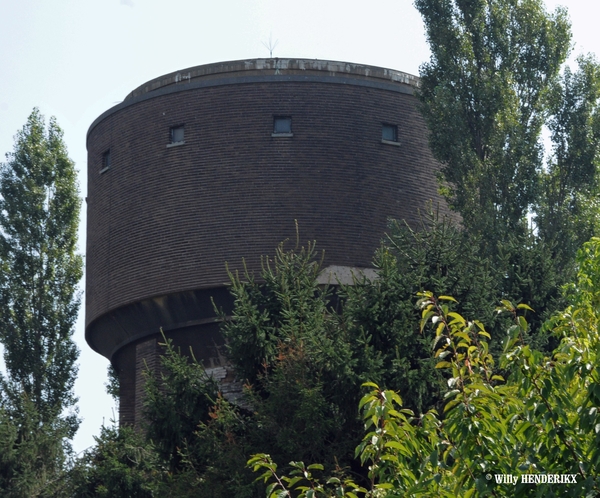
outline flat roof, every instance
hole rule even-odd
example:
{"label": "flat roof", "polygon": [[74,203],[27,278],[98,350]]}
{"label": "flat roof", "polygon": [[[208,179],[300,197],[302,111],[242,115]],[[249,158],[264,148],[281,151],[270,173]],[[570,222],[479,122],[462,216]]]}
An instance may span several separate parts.
{"label": "flat roof", "polygon": [[419,77],[400,71],[368,65],[345,62],[311,59],[274,58],[266,59],[252,59],[221,62],[196,66],[170,73],[151,80],[138,87],[126,96],[125,101],[173,85],[183,85],[188,84],[198,79],[207,80],[214,78],[227,78],[263,75],[278,75],[282,76],[299,75],[323,75],[323,73],[330,77],[353,77],[358,79],[379,80],[407,85],[416,88],[419,82]]}
{"label": "flat roof", "polygon": [[217,86],[256,83],[309,82],[364,86],[408,94],[412,94],[419,85],[419,77],[403,72],[380,67],[346,62],[311,59],[271,58],[267,59],[253,59],[221,62],[196,66],[163,75],[144,83],[128,94],[122,102],[104,112],[90,125],[87,135],[104,119],[116,112],[140,102],[166,95],[191,90]]}

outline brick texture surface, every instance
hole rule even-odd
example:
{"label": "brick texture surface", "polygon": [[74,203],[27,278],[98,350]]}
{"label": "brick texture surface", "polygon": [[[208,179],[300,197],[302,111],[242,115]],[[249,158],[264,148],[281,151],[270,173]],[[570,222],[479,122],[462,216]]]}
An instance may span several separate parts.
{"label": "brick texture surface", "polygon": [[[294,219],[298,221],[301,241],[316,240],[320,249],[325,250],[325,265],[368,266],[385,231],[388,216],[415,223],[429,201],[439,202],[435,174],[437,167],[427,146],[426,130],[413,95],[359,86],[309,82],[269,82],[220,86],[186,91],[146,100],[109,115],[92,129],[88,138],[89,155],[86,323],[117,307],[151,297],[184,290],[219,286],[227,281],[225,261],[235,270],[245,258],[251,270],[260,268],[260,256],[270,254],[281,240],[295,237]],[[291,115],[293,137],[272,137],[273,115]],[[397,123],[400,147],[381,143],[381,124]],[[185,145],[167,148],[170,126],[185,124]],[[103,153],[110,149],[111,169],[100,175]]]}
{"label": "brick texture surface", "polygon": [[[242,259],[251,271],[259,272],[262,255],[272,255],[278,243],[288,237],[294,244],[296,219],[301,241],[316,240],[318,250],[325,250],[324,266],[368,267],[384,234],[390,217],[416,224],[430,202],[448,212],[437,192],[436,173],[439,167],[428,149],[427,132],[410,85],[417,83],[414,77],[380,68],[314,61],[252,61],[203,66],[161,77],[135,90],[124,102],[101,116],[88,132],[86,336],[91,346],[112,360],[121,380],[120,423],[140,426],[145,368],[158,372],[160,352],[156,339],[162,326],[184,351],[190,345],[199,359],[224,383],[223,391],[237,397],[240,386],[227,376],[226,362],[218,351],[220,340],[209,295],[221,294],[228,279],[225,264],[232,270],[243,269]],[[274,116],[291,116],[293,136],[272,136]],[[382,143],[382,123],[397,125],[399,146]],[[171,127],[184,125],[186,143],[168,147]],[[110,151],[110,169],[102,173],[105,152]],[[200,311],[190,311],[188,303],[203,303]],[[290,78],[276,76],[290,71]],[[312,67],[311,77],[302,76]],[[228,304],[222,295],[217,302]]]}
{"label": "brick texture surface", "polygon": [[[142,425],[143,407],[145,396],[145,389],[146,379],[148,375],[158,375],[160,371],[160,365],[158,341],[154,337],[137,344],[135,350],[136,354],[135,365],[135,396],[133,420],[135,427],[139,429]],[[120,404],[127,408],[132,403],[124,403],[122,398]],[[121,424],[131,422],[121,417],[120,420]]]}

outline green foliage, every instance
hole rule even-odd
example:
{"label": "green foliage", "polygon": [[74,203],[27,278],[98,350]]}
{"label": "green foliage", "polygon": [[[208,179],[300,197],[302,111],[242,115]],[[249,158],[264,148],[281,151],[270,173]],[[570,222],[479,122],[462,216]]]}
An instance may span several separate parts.
{"label": "green foliage", "polygon": [[105,384],[106,391],[113,399],[116,404],[120,403],[119,402],[120,396],[120,387],[119,376],[117,371],[110,362],[107,368],[107,381]]}
{"label": "green foliage", "polygon": [[357,364],[356,369],[360,382],[372,381],[399,392],[410,408],[423,413],[440,401],[443,390],[442,378],[430,354],[430,339],[419,333],[418,322],[419,311],[415,305],[415,294],[428,288],[438,294],[451,294],[458,298],[457,311],[470,315],[476,314],[482,321],[491,322],[495,318],[494,307],[490,305],[499,293],[489,261],[479,254],[478,246],[461,231],[446,220],[440,220],[432,212],[424,217],[421,229],[417,231],[405,224],[394,221],[390,225],[388,238],[373,260],[379,276],[375,281],[347,287],[344,291],[346,295],[343,312],[351,337],[350,341]]}
{"label": "green foliage", "polygon": [[16,134],[14,150],[0,169],[0,341],[3,345],[6,375],[0,376],[0,402],[2,441],[2,487],[7,496],[41,496],[49,493],[65,459],[66,441],[73,437],[79,423],[74,408],[73,386],[77,371],[75,363],[79,353],[71,338],[80,302],[77,285],[82,275],[82,257],[75,254],[80,203],[74,166],[67,154],[60,129],[52,117],[47,127],[42,115],[35,108],[23,129]]}
{"label": "green foliage", "polygon": [[572,72],[567,66],[560,80],[552,85],[549,100],[549,110],[551,117],[548,123],[554,150],[547,169],[542,176],[542,193],[536,207],[536,221],[542,238],[555,244],[555,258],[562,262],[572,260],[580,246],[597,232],[599,180],[598,175],[600,144],[600,112],[597,105],[600,100],[600,66],[592,56],[578,58],[578,71]]}
{"label": "green foliage", "polygon": [[215,384],[195,358],[182,355],[166,339],[164,354],[161,358],[161,369],[156,377],[148,370],[144,406],[147,426],[142,430],[128,427],[108,428],[103,427],[94,447],[77,460],[65,479],[71,497],[165,497],[180,498],[201,496],[220,497],[259,498],[259,486],[252,482],[251,473],[244,465],[251,451],[247,441],[252,426],[239,410],[225,400],[217,393]]}
{"label": "green foliage", "polygon": [[165,351],[161,359],[161,368],[156,375],[150,370],[146,371],[146,397],[144,401],[144,417],[148,424],[145,430],[148,438],[154,442],[156,451],[172,472],[181,468],[182,460],[181,449],[191,443],[190,438],[194,433],[199,423],[208,419],[209,411],[217,399],[217,389],[216,384],[196,361],[190,362],[189,358],[174,351],[171,341],[165,338]]}
{"label": "green foliage", "polygon": [[71,337],[80,302],[76,287],[82,275],[82,257],[75,254],[80,203],[74,165],[68,157],[60,129],[53,118],[46,129],[43,117],[36,108],[30,116],[26,125],[16,136],[14,153],[7,155],[8,163],[3,164],[0,171],[0,243],[3,271],[0,289],[1,315],[0,338],[5,348],[4,357],[9,381],[2,386],[6,395],[23,390],[34,403],[44,420],[50,420],[74,403],[72,388],[76,373],[75,363],[78,353]]}
{"label": "green foliage", "polygon": [[322,375],[331,375],[332,392],[338,389],[342,376],[330,374],[331,369],[337,367],[342,368],[348,364],[348,349],[342,344],[343,337],[339,337],[337,314],[331,311],[329,289],[322,289],[316,281],[322,267],[316,259],[315,244],[309,244],[307,248],[286,251],[282,243],[277,249],[274,259],[265,258],[259,282],[253,275],[246,272],[242,280],[238,274],[230,274],[231,286],[230,290],[235,302],[233,314],[225,323],[222,329],[228,345],[228,353],[240,376],[251,384],[255,384],[290,354],[297,354],[312,362],[312,369]]}
{"label": "green foliage", "polygon": [[[315,284],[320,268],[314,261],[314,250],[286,251],[280,246],[273,261],[266,265],[259,281],[247,274],[243,280],[236,276],[232,279],[236,304],[232,318],[224,324],[232,361],[252,380],[247,392],[254,412],[253,444],[248,447],[267,449],[274,465],[294,459],[324,462],[328,473],[338,467],[331,464],[334,455],[339,466],[349,466],[360,473],[355,460],[345,449],[349,443],[358,444],[359,436],[352,410],[359,398],[357,385],[371,379],[388,389],[400,392],[408,407],[419,413],[441,405],[448,374],[435,367],[436,362],[431,357],[431,338],[420,332],[418,325],[419,310],[414,303],[414,294],[428,288],[439,294],[454,294],[461,302],[453,302],[451,311],[471,315],[492,324],[495,352],[501,352],[501,338],[510,321],[496,313],[492,302],[511,284],[513,293],[537,292],[545,276],[539,247],[534,247],[518,261],[513,253],[505,266],[530,264],[529,275],[539,272],[539,280],[524,281],[493,268],[489,258],[481,255],[478,244],[471,236],[430,214],[419,232],[399,223],[392,223],[388,240],[374,259],[379,277],[373,281],[358,281],[337,294],[341,314],[332,311],[332,296]],[[336,363],[329,347],[344,353],[344,361]],[[522,335],[529,344],[532,340],[528,329]],[[343,433],[343,442],[336,434]]]}
{"label": "green foliage", "polygon": [[64,420],[58,419],[43,424],[39,424],[40,416],[33,402],[31,402],[24,393],[18,403],[18,409],[0,407],[0,488],[2,497],[10,498],[52,497],[67,496],[63,473],[68,460],[61,442],[70,435],[70,428]]}
{"label": "green foliage", "polygon": [[[455,298],[421,293],[421,329],[433,328],[434,337],[433,350],[438,369],[450,374],[442,416],[433,410],[417,418],[411,410],[401,409],[402,401],[397,394],[371,383],[365,384],[372,389],[360,402],[366,433],[355,454],[369,467],[370,489],[362,489],[346,480],[344,489],[328,486],[330,481],[315,479],[304,464],[294,463],[297,473],[282,478],[269,455],[259,454],[249,460],[248,465],[264,472],[260,478],[270,483],[268,496],[363,496],[367,497],[424,496],[438,497],[471,496],[597,496],[600,491],[600,417],[597,412],[600,405],[600,345],[597,331],[600,323],[600,239],[593,239],[579,252],[577,281],[566,289],[570,305],[544,325],[560,338],[559,346],[548,356],[534,350],[523,341],[529,325],[522,314],[532,310],[525,303],[515,306],[505,299],[498,311],[508,313],[513,321],[507,332],[499,365],[508,375],[499,376],[488,343],[490,336],[481,322],[467,320],[450,308]],[[576,482],[565,484],[529,484],[520,477],[525,474],[572,474]],[[510,483],[500,475],[517,477]]]}
{"label": "green foliage", "polygon": [[160,372],[156,376],[147,371],[146,396],[144,401],[145,433],[159,466],[166,471],[155,473],[152,488],[156,496],[190,497],[199,496],[252,498],[258,495],[244,463],[251,451],[249,447],[255,425],[236,408],[220,396],[215,382],[193,356],[185,356],[176,351],[169,340],[165,340]]}
{"label": "green foliage", "polygon": [[260,277],[231,275],[235,305],[231,317],[225,317],[223,328],[228,342],[230,358],[246,381],[245,404],[251,411],[233,406],[218,395],[200,365],[181,356],[167,343],[160,375],[148,378],[145,416],[149,424],[147,433],[163,465],[171,471],[169,480],[160,479],[156,489],[178,490],[179,495],[186,496],[186,489],[209,489],[213,496],[255,496],[259,488],[251,485],[245,462],[251,453],[267,448],[275,461],[286,462],[293,458],[324,462],[328,473],[340,467],[352,468],[358,466],[352,450],[360,441],[360,422],[354,409],[360,397],[360,382],[371,375],[408,395],[413,404],[424,410],[441,398],[442,379],[429,355],[429,340],[413,325],[419,317],[414,304],[414,292],[433,282],[438,289],[455,291],[465,298],[467,308],[476,308],[485,301],[476,287],[490,281],[489,274],[462,233],[446,224],[431,221],[430,231],[416,232],[396,226],[389,247],[380,251],[379,277],[373,282],[357,282],[338,297],[317,283],[320,268],[313,245],[297,250],[285,250],[281,244],[272,260],[266,260]]}
{"label": "green foliage", "polygon": [[[480,320],[467,321],[459,311],[467,308],[453,298],[422,291],[417,314],[408,304],[388,310],[387,305],[420,281],[462,292],[476,315],[487,316],[490,309],[478,314],[477,306],[484,300],[469,283],[469,276],[486,282],[490,274],[481,269],[456,240],[445,248],[439,234],[460,240],[461,233],[439,223],[430,234],[405,232],[380,255],[379,279],[348,288],[340,303],[353,307],[351,312],[333,313],[330,294],[316,286],[314,278],[294,279],[314,262],[312,251],[284,251],[281,246],[263,282],[235,280],[240,304],[226,328],[250,331],[268,344],[270,337],[242,322],[256,316],[256,308],[245,293],[250,290],[261,297],[268,293],[280,302],[260,304],[272,310],[260,324],[270,324],[269,333],[278,335],[270,361],[254,362],[262,367],[247,391],[248,410],[230,404],[218,394],[200,364],[180,355],[167,343],[160,376],[149,379],[146,403],[151,441],[143,444],[153,453],[147,469],[118,446],[107,446],[109,454],[90,462],[82,489],[111,489],[143,483],[142,491],[158,496],[279,496],[326,497],[540,495],[593,496],[598,493],[599,433],[598,324],[600,308],[600,239],[587,244],[579,260],[579,280],[567,289],[568,308],[544,325],[560,345],[549,355],[536,351],[528,337],[530,327],[522,313],[532,314],[530,306],[503,301],[493,340],[500,341],[499,326],[508,327],[498,364],[489,348],[490,335]],[[400,334],[400,320],[416,320],[415,327],[408,328],[434,362],[416,362],[414,372],[427,380],[431,368],[442,375],[431,377],[445,382],[443,402],[422,415],[402,405],[401,397],[392,390],[367,383],[371,390],[359,402],[365,429],[360,437],[340,400],[356,405],[358,399],[351,385],[336,399],[325,383],[334,375],[327,341],[310,336],[313,327],[340,343],[340,351],[348,351],[347,366],[355,383],[387,362],[402,379],[402,372],[386,354],[392,344],[402,344],[409,358],[416,345]],[[576,485],[539,485],[498,483],[495,476],[528,474],[577,474]],[[366,296],[362,314],[374,335],[357,347],[357,302],[361,295]],[[439,263],[462,252],[464,266],[445,268]],[[289,455],[301,454],[306,462],[322,461],[324,465],[293,461],[287,466],[281,465]],[[98,466],[105,468],[117,467],[113,484]],[[249,472],[261,470],[261,477],[253,485]],[[286,293],[265,289],[262,285],[281,286]],[[346,453],[350,442],[357,447],[353,456]],[[339,440],[340,427],[353,429]],[[397,320],[395,327],[385,328],[385,322]],[[405,375],[401,389],[408,389]]]}
{"label": "green foliage", "polygon": [[[566,11],[560,7],[553,14],[546,11],[541,0],[480,0],[467,2],[456,0],[416,0],[415,5],[423,17],[432,54],[430,61],[422,66],[419,94],[434,156],[442,163],[441,186],[453,209],[459,212],[466,232],[495,270],[496,285],[504,298],[531,304],[538,314],[531,323],[532,338],[540,346],[548,339],[539,336],[541,322],[562,306],[557,288],[574,277],[574,260],[577,249],[597,231],[599,182],[598,177],[600,70],[592,56],[578,58],[578,71],[560,70],[570,48],[570,28]],[[549,128],[553,146],[547,167],[543,167],[543,149],[540,136],[544,124]]]}
{"label": "green foliage", "polygon": [[[242,281],[238,275],[231,275],[231,292],[235,299],[234,311],[222,329],[228,344],[229,357],[243,379],[247,381],[249,393],[261,423],[271,433],[264,436],[275,443],[273,450],[285,455],[302,455],[325,458],[352,432],[356,417],[347,400],[356,390],[352,368],[353,363],[347,336],[338,315],[331,307],[331,295],[316,282],[321,266],[315,259],[314,243],[305,248],[286,251],[282,243],[277,249],[273,260],[265,260],[260,283],[247,273]],[[289,404],[290,396],[295,399],[294,407]],[[326,440],[328,444],[313,444]]]}
{"label": "green foliage", "polygon": [[211,410],[208,422],[199,424],[195,435],[198,439],[197,450],[188,457],[187,461],[190,465],[190,469],[194,469],[194,486],[189,490],[196,490],[200,493],[191,492],[190,496],[202,496],[251,498],[260,496],[261,487],[254,483],[248,470],[244,465],[246,459],[256,446],[256,422],[246,414],[242,414],[240,409],[219,397],[215,405]]}
{"label": "green foliage", "polygon": [[69,473],[69,482],[70,496],[77,498],[97,497],[104,498],[150,498],[157,495],[152,491],[160,474],[161,467],[153,447],[145,441],[144,437],[129,427],[102,427],[100,436],[96,437],[96,445],[90,450],[86,451]]}
{"label": "green foliage", "polygon": [[568,279],[574,277],[574,261],[559,263],[556,257],[555,246],[529,231],[515,234],[507,234],[503,241],[498,243],[495,257],[488,258],[493,262],[495,278],[498,292],[490,302],[496,301],[501,298],[517,303],[527,303],[536,311],[530,315],[528,333],[525,340],[543,351],[550,352],[557,343],[542,329],[543,322],[566,304],[561,293],[561,288]]}
{"label": "green foliage", "polygon": [[442,399],[443,377],[436,369],[429,350],[431,340],[418,332],[418,312],[414,300],[415,293],[428,287],[443,293],[454,293],[462,299],[458,309],[482,313],[482,319],[492,319],[494,308],[488,304],[496,294],[495,285],[486,261],[481,258],[475,245],[459,230],[431,215],[424,220],[423,230],[415,231],[398,223],[392,224],[390,240],[376,255],[377,280],[358,282],[334,294],[316,283],[321,267],[316,261],[314,248],[287,251],[280,245],[274,259],[265,263],[260,280],[246,274],[243,279],[232,274],[232,292],[236,300],[232,315],[222,327],[228,343],[230,359],[248,385],[247,391],[258,426],[257,439],[265,441],[269,452],[277,463],[297,459],[325,462],[328,469],[334,468],[334,455],[338,465],[357,465],[351,450],[360,440],[360,426],[356,417],[355,407],[360,397],[359,385],[366,380],[374,380],[388,388],[400,391],[410,407],[418,411],[426,411]]}
{"label": "green foliage", "polygon": [[262,470],[262,475],[256,480],[263,480],[266,484],[271,478],[275,481],[267,486],[266,493],[267,498],[276,498],[290,496],[290,490],[293,489],[299,492],[298,496],[312,498],[332,496],[350,498],[357,498],[356,492],[365,492],[367,491],[349,479],[342,480],[336,477],[331,477],[324,482],[313,475],[312,471],[323,471],[324,467],[320,464],[305,466],[303,462],[291,462],[290,467],[294,470],[290,470],[290,476],[284,476],[280,477],[277,473],[278,466],[268,454],[257,454],[248,460],[247,464],[255,472]]}
{"label": "green foliage", "polygon": [[521,225],[528,209],[538,197],[538,177],[542,164],[542,149],[539,139],[546,112],[546,95],[568,53],[570,45],[570,28],[566,12],[559,8],[552,16],[546,12],[540,0],[480,0],[467,2],[455,0],[416,0],[415,5],[423,17],[432,54],[430,62],[422,65],[420,95],[424,115],[430,131],[430,144],[435,157],[443,163],[443,176],[452,206],[461,214],[465,227],[474,232],[495,239]]}

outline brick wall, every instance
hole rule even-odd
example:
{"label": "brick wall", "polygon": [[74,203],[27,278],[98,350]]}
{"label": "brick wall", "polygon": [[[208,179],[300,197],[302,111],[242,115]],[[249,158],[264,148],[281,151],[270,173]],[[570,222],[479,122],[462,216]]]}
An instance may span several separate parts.
{"label": "brick wall", "polygon": [[[91,129],[88,139],[89,154],[86,324],[118,306],[178,291],[219,286],[226,282],[225,262],[238,269],[245,257],[250,268],[259,269],[260,255],[271,254],[282,239],[295,237],[294,219],[299,222],[301,241],[317,239],[319,249],[325,249],[325,265],[368,266],[384,233],[388,217],[403,218],[415,223],[428,201],[439,202],[435,177],[436,165],[427,146],[426,129],[418,111],[416,98],[409,94],[364,86],[321,82],[277,81],[221,85],[164,95],[134,103],[107,116]],[[272,137],[273,115],[291,115],[293,138]],[[397,123],[400,147],[381,143],[381,123]],[[185,145],[168,147],[170,126],[185,124]],[[112,169],[100,175],[102,154],[110,148]]]}
{"label": "brick wall", "polygon": [[[157,372],[160,352],[156,338],[161,327],[185,350],[189,344],[208,369],[222,375],[225,362],[218,350],[220,339],[210,297],[226,308],[232,304],[223,286],[228,282],[225,263],[233,270],[241,269],[244,257],[250,270],[260,271],[260,256],[273,254],[278,243],[287,238],[295,242],[295,219],[299,224],[301,242],[316,240],[318,249],[325,251],[324,266],[368,267],[386,229],[389,216],[415,223],[431,201],[447,212],[437,193],[436,165],[427,146],[427,131],[413,93],[414,77],[385,69],[323,61],[274,61],[254,60],[203,66],[185,72],[162,76],[136,89],[126,100],[98,118],[88,133],[88,168],[86,284],[86,338],[92,347],[111,359],[119,373],[121,384],[120,422],[139,426],[144,393],[143,372],[147,366]],[[293,137],[273,136],[273,116],[291,116]],[[398,146],[382,142],[382,123],[398,125]],[[185,144],[169,146],[171,126],[185,126]],[[102,173],[105,152],[110,151],[110,169]],[[230,388],[236,383],[224,376]]]}

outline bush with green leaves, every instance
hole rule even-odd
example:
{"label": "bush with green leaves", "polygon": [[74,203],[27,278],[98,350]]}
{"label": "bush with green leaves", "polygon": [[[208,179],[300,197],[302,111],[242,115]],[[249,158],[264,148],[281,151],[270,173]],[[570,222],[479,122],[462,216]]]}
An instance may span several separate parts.
{"label": "bush with green leaves", "polygon": [[[370,383],[371,390],[360,402],[366,433],[355,453],[368,468],[369,486],[359,486],[350,480],[334,477],[326,480],[312,475],[322,467],[293,462],[294,473],[281,477],[270,455],[258,454],[249,460],[248,465],[263,472],[260,478],[269,484],[267,496],[330,497],[364,497],[545,496],[593,497],[600,493],[600,339],[600,239],[593,239],[579,252],[577,280],[565,290],[569,305],[564,311],[555,314],[545,325],[561,342],[549,356],[536,351],[523,341],[528,325],[523,313],[531,310],[525,303],[515,306],[504,300],[498,311],[512,315],[512,325],[508,328],[499,365],[506,374],[505,378],[497,374],[497,366],[489,350],[489,335],[480,321],[469,321],[451,309],[454,298],[421,293],[421,329],[433,328],[432,349],[439,369],[448,372],[448,385],[442,415],[433,410],[420,417],[402,407],[401,397]],[[532,484],[520,477],[527,474],[568,475],[576,482]]]}
{"label": "bush with green leaves", "polygon": [[164,349],[158,372],[147,370],[145,373],[144,426],[145,435],[153,442],[160,457],[171,471],[177,470],[182,463],[181,448],[193,443],[193,435],[199,423],[207,420],[210,409],[216,404],[218,389],[215,381],[207,375],[203,367],[195,361],[175,350],[171,340],[165,338],[165,342],[161,344]]}
{"label": "bush with green leaves", "polygon": [[[452,227],[437,223],[427,232],[392,232],[392,242],[379,253],[378,279],[360,282],[335,296],[317,284],[320,267],[313,247],[288,251],[281,245],[272,261],[267,261],[261,278],[232,276],[232,291],[237,303],[224,325],[232,359],[246,382],[246,404],[236,407],[221,397],[200,363],[178,354],[167,341],[159,376],[149,377],[146,407],[153,470],[131,467],[132,480],[144,475],[144,490],[159,496],[233,496],[249,498],[264,496],[266,484],[271,492],[305,496],[460,496],[470,493],[504,495],[510,491],[505,484],[487,481],[486,475],[532,472],[578,472],[564,464],[569,453],[586,455],[577,493],[594,492],[593,446],[574,448],[572,441],[587,442],[598,423],[594,417],[577,438],[565,426],[580,416],[577,407],[584,406],[589,418],[596,407],[579,399],[588,384],[578,384],[560,368],[561,351],[572,354],[568,340],[597,326],[593,307],[582,316],[583,295],[600,294],[599,263],[580,259],[580,279],[565,295],[573,306],[544,326],[561,346],[549,356],[536,351],[530,337],[530,325],[516,313],[528,311],[528,306],[504,303],[505,313],[498,314],[488,300],[494,300],[489,269],[479,263],[476,251],[468,253],[468,238]],[[455,292],[464,302],[424,293],[418,308],[413,294],[429,284],[438,292]],[[360,399],[360,384],[373,375],[372,391],[360,402],[367,429],[367,437],[355,408]],[[275,480],[253,483],[252,472],[246,465],[249,455],[264,451],[251,461]],[[105,445],[109,454],[90,463],[121,461],[125,454],[116,446]],[[560,327],[571,323],[569,312],[585,320],[570,333],[556,334]],[[417,393],[430,385],[438,390],[420,401],[425,409],[415,409]],[[497,316],[491,335],[481,324],[493,314]],[[519,485],[510,488],[524,496],[538,491]],[[557,400],[558,387],[566,378],[571,382]],[[468,322],[463,317],[468,313],[484,319]],[[510,329],[502,347],[501,326]],[[592,252],[600,246],[597,240],[585,249]],[[323,463],[305,466],[297,460]],[[441,401],[432,410],[434,394]],[[553,423],[557,432],[548,438]]]}
{"label": "bush with green leaves", "polygon": [[40,415],[34,402],[29,399],[24,393],[10,404],[0,405],[0,496],[8,498],[55,497],[69,496],[64,478],[64,471],[72,455],[66,438],[70,433],[68,423],[60,419],[40,424]]}
{"label": "bush with green leaves", "polygon": [[387,388],[400,391],[410,407],[419,412],[426,411],[441,400],[443,376],[436,368],[428,349],[428,339],[418,330],[418,309],[415,305],[415,293],[428,287],[440,293],[455,293],[462,301],[460,311],[480,311],[483,319],[493,317],[493,306],[488,304],[496,294],[496,287],[489,266],[477,253],[476,246],[456,227],[430,213],[424,217],[422,229],[418,231],[399,223],[392,223],[389,237],[375,259],[377,278],[371,281],[361,280],[336,291],[319,285],[317,280],[321,269],[314,246],[290,250],[280,245],[273,260],[266,259],[259,279],[250,274],[230,276],[235,303],[232,315],[225,319],[223,331],[228,344],[229,357],[247,386],[246,394],[251,401],[257,426],[261,428],[258,440],[267,441],[268,451],[279,464],[294,459],[322,461],[330,471],[337,465],[356,467],[353,449],[360,440],[360,423],[355,407],[360,398],[360,384],[370,379]]}
{"label": "bush with green leaves", "polygon": [[257,497],[257,486],[253,484],[244,465],[247,456],[252,450],[249,442],[254,426],[252,419],[224,399],[218,391],[217,383],[206,372],[203,366],[191,355],[183,355],[174,348],[170,340],[165,340],[159,373],[147,371],[146,396],[144,401],[145,437],[152,446],[158,463],[165,469],[164,473],[157,475],[153,487],[156,496],[190,497],[199,495],[216,497],[233,495],[245,498]]}
{"label": "bush with green leaves", "polygon": [[144,402],[145,423],[143,428],[133,428],[128,426],[103,428],[94,446],[75,462],[67,477],[71,496],[80,497],[102,496],[124,498],[168,497],[179,498],[199,496],[253,498],[260,496],[260,486],[254,483],[250,471],[245,468],[245,462],[253,450],[248,443],[248,435],[252,433],[251,420],[238,409],[223,399],[217,391],[215,382],[207,374],[203,366],[191,356],[185,356],[175,349],[169,340],[165,340],[160,372],[147,372],[146,395]]}

